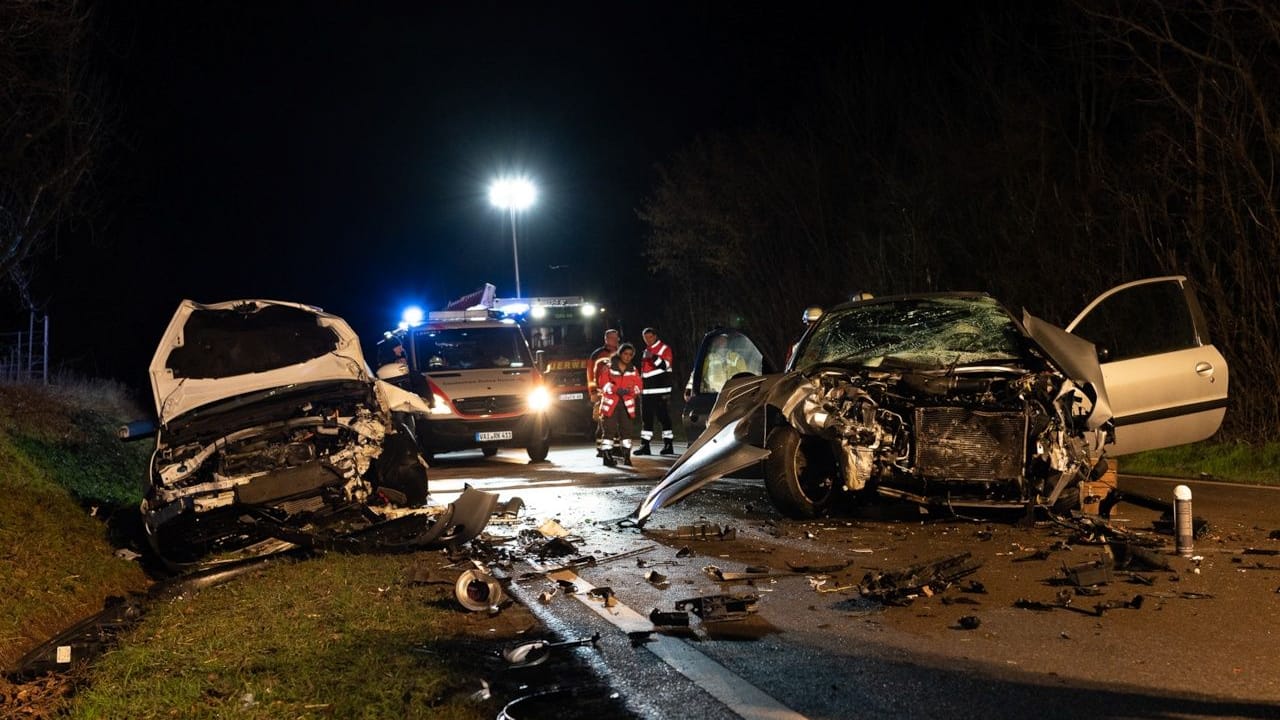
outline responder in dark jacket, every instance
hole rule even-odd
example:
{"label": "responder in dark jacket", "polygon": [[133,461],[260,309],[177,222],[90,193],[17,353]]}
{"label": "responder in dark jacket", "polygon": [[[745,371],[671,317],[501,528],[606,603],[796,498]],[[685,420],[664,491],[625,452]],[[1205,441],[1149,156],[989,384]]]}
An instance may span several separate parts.
{"label": "responder in dark jacket", "polygon": [[642,358],[640,369],[644,385],[642,407],[642,444],[636,455],[652,455],[650,444],[655,430],[655,420],[662,425],[663,455],[673,455],[673,433],[669,407],[669,401],[673,386],[673,353],[669,346],[660,339],[653,327],[643,329],[642,336],[646,345]]}

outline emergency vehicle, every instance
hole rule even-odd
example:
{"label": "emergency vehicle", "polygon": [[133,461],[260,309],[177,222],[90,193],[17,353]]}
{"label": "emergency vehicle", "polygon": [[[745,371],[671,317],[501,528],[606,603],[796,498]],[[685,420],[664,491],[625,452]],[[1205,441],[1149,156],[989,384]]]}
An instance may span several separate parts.
{"label": "emergency vehicle", "polygon": [[483,306],[430,312],[424,322],[388,332],[379,344],[379,377],[403,385],[430,401],[431,413],[419,426],[419,445],[428,458],[438,453],[479,448],[488,457],[505,447],[525,448],[532,461],[545,460],[550,446],[550,423],[547,415],[553,402],[536,355],[530,348],[520,324],[496,310]]}
{"label": "emergency vehicle", "polygon": [[601,344],[607,321],[607,309],[581,296],[543,296],[518,299],[495,299],[492,304],[507,317],[516,319],[522,327],[532,349],[543,356],[542,370],[553,400],[552,423],[556,433],[594,437],[595,427],[592,417],[592,407],[586,384],[586,375],[589,356]]}

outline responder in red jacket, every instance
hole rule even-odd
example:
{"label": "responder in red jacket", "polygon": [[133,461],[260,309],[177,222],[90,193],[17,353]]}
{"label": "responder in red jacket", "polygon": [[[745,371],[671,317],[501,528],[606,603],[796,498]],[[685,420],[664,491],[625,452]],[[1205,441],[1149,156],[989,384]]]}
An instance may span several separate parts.
{"label": "responder in red jacket", "polygon": [[[607,365],[617,351],[620,343],[620,335],[617,329],[607,329],[604,334],[604,345],[593,351],[589,357],[586,372],[586,382],[589,400],[592,404],[593,410],[593,419],[598,423],[600,419],[599,411],[600,397],[597,382],[597,378],[602,365]],[[598,428],[597,429],[597,437],[599,437]]]}
{"label": "responder in red jacket", "polygon": [[634,454],[641,455],[652,455],[650,444],[655,430],[655,420],[662,425],[663,455],[673,455],[673,432],[668,402],[673,388],[673,353],[669,346],[661,340],[653,328],[649,327],[641,332],[646,346],[642,357],[640,370],[644,387],[643,391],[642,414],[641,448]]}
{"label": "responder in red jacket", "polygon": [[620,444],[623,464],[630,464],[632,422],[636,414],[636,404],[643,388],[640,373],[633,363],[636,352],[634,346],[628,343],[622,343],[609,363],[600,363],[596,381],[600,394],[601,436],[598,440],[598,447],[605,466],[615,466],[614,452],[615,446]]}

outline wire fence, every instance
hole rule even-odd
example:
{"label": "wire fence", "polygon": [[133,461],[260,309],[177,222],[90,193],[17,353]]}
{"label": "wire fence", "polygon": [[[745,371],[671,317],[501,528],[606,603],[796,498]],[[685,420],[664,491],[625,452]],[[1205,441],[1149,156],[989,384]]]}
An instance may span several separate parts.
{"label": "wire fence", "polygon": [[27,331],[0,332],[0,380],[8,382],[38,382],[48,385],[48,376],[50,327],[48,314],[39,318],[32,312]]}

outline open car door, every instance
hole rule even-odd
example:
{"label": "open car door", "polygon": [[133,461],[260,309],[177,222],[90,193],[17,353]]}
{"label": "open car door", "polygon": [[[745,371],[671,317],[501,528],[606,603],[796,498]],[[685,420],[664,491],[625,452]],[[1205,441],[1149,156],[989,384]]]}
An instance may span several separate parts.
{"label": "open car door", "polygon": [[1210,341],[1205,321],[1192,285],[1181,275],[1138,280],[1112,288],[1092,301],[1066,328],[1068,332],[1095,343],[1115,424],[1115,444],[1107,449],[1109,455],[1116,456],[1199,441],[1212,436],[1221,425],[1228,402],[1228,368],[1226,360]]}
{"label": "open car door", "polygon": [[729,380],[744,373],[758,376],[774,372],[773,365],[746,333],[736,329],[718,328],[706,334],[702,339],[694,359],[693,370],[687,388],[690,392],[682,413],[682,418],[688,442],[692,443],[706,428],[707,418],[723,385]]}

